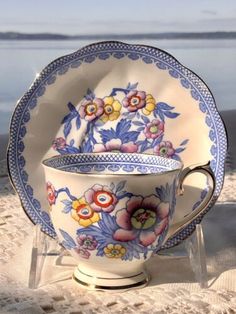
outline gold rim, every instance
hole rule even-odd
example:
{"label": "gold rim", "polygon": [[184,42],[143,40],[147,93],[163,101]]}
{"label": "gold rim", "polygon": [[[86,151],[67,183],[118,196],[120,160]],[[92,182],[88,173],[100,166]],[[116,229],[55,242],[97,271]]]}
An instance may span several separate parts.
{"label": "gold rim", "polygon": [[92,284],[87,283],[83,281],[82,281],[73,275],[72,274],[72,279],[76,281],[78,283],[82,285],[87,287],[88,288],[102,290],[120,290],[133,288],[145,285],[147,285],[150,279],[150,277],[147,277],[143,280],[139,282],[127,285],[115,286],[107,286]]}

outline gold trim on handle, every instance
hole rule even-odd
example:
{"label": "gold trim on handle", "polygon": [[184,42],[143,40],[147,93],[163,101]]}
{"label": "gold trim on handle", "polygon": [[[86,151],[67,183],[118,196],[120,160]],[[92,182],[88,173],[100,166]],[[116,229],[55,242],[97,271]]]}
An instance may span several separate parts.
{"label": "gold trim on handle", "polygon": [[184,193],[183,183],[187,176],[188,176],[193,173],[198,172],[205,174],[207,178],[211,180],[212,187],[213,188],[208,191],[207,195],[203,200],[199,206],[190,213],[187,215],[180,221],[170,226],[168,233],[166,237],[165,242],[170,238],[174,236],[178,233],[193,221],[200,215],[202,214],[211,201],[213,197],[216,185],[215,175],[211,169],[210,165],[210,161],[207,161],[209,162],[203,165],[191,166],[190,166],[184,169],[183,170],[180,174],[179,178],[179,182],[177,190],[177,195],[183,195]]}

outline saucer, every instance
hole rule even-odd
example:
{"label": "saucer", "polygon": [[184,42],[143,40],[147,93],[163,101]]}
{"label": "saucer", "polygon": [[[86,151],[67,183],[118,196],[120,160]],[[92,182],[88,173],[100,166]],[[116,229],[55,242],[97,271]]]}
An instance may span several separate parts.
{"label": "saucer", "polygon": [[[41,225],[42,231],[53,237],[56,235],[50,218],[45,189],[43,169],[41,163],[43,159],[59,154],[114,151],[154,154],[182,161],[185,167],[193,164],[204,163],[209,159],[216,178],[216,187],[213,200],[205,212],[210,209],[219,196],[223,183],[227,141],[224,126],[216,107],[213,97],[207,86],[198,76],[178,62],[174,57],[159,49],[147,46],[126,44],[118,42],[102,42],[87,46],[74,53],[55,60],[44,69],[18,103],[12,117],[8,153],[8,163],[11,180],[21,200],[23,208],[32,221]],[[203,175],[195,174],[186,179],[184,196],[177,199],[175,222],[196,207],[206,194],[208,188]],[[196,224],[201,221],[201,216],[165,244],[164,249],[173,246],[181,242],[193,232]]]}

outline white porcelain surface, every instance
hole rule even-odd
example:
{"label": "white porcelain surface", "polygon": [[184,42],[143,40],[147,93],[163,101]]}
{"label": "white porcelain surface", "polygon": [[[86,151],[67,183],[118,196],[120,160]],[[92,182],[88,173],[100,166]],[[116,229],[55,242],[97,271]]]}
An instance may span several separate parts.
{"label": "white porcelain surface", "polygon": [[[73,276],[79,283],[89,287],[93,285],[96,289],[128,289],[145,285],[148,281],[148,276],[145,270],[144,264],[154,253],[158,252],[166,240],[193,220],[205,209],[214,191],[207,194],[207,202],[197,207],[193,212],[189,209],[190,216],[184,217],[176,224],[171,223],[176,205],[176,196],[179,190],[182,190],[182,183],[187,175],[191,175],[195,171],[202,171],[207,177],[211,170],[207,166],[182,170],[182,164],[174,160],[152,155],[111,153],[106,153],[94,153],[65,155],[52,158],[43,162],[46,180],[47,199],[50,207],[50,215],[55,229],[61,244],[78,260],[78,267]],[[213,176],[209,183],[211,187],[214,182]]]}
{"label": "white porcelain surface", "polygon": [[[131,121],[129,132],[138,132],[138,137],[123,144],[135,144],[146,139],[150,132],[144,132],[144,128],[155,119],[161,121],[160,113],[152,111],[147,115],[143,114],[143,109],[148,109],[146,105],[154,100],[156,109],[161,108],[160,104],[165,104],[167,109],[164,124],[164,128],[157,138],[156,146],[161,144],[158,139],[162,142],[170,142],[174,150],[180,153],[172,154],[170,158],[180,158],[186,166],[211,160],[211,165],[216,177],[216,188],[214,198],[208,210],[218,197],[223,183],[225,154],[226,150],[226,137],[224,127],[217,111],[211,94],[206,85],[194,74],[185,68],[168,54],[155,48],[111,42],[105,42],[92,45],[84,48],[75,53],[55,61],[46,68],[18,104],[13,116],[11,125],[8,158],[9,167],[12,180],[19,194],[27,214],[34,222],[42,224],[42,230],[51,236],[55,236],[55,232],[48,214],[50,209],[44,198],[44,176],[41,161],[60,152],[55,150],[55,139],[63,138],[69,146],[74,141],[72,146],[85,152],[89,149],[96,150],[98,144],[106,146],[99,130],[116,130],[120,121]],[[124,89],[112,96],[121,104],[120,115],[115,119],[100,123],[96,132],[94,123],[81,116],[81,108],[84,104],[85,96],[91,95],[88,89],[97,97],[105,101],[105,97],[111,95],[115,88]],[[207,189],[205,178],[200,174],[195,174],[185,180],[187,194],[177,201],[177,209],[174,221],[179,220],[179,215],[183,216],[189,208],[202,201]],[[135,117],[129,114],[129,108],[125,107],[123,99],[129,95],[123,92],[128,89],[145,93],[145,106],[134,111]],[[192,232],[200,218],[168,242],[165,247],[170,247],[179,243]],[[75,118],[71,120],[71,129],[69,123],[65,132],[66,124],[62,122],[74,107],[80,114],[80,122]],[[89,123],[92,127],[95,143],[87,146],[83,145],[83,139],[88,142],[87,127]],[[112,142],[110,147],[126,150],[128,145],[121,147],[124,140],[121,136],[116,143]],[[142,151],[140,143],[138,151],[152,154],[157,153],[158,149],[151,148]],[[95,121],[101,120],[102,114]],[[150,136],[147,140],[152,143]]]}

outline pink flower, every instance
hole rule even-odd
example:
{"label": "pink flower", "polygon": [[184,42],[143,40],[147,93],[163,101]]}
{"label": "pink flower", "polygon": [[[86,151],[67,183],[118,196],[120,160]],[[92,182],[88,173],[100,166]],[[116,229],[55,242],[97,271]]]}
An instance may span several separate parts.
{"label": "pink flower", "polygon": [[146,93],[143,91],[131,90],[126,96],[123,100],[122,102],[125,108],[126,108],[130,111],[133,112],[144,107],[146,103],[145,98],[146,100]]}
{"label": "pink flower", "polygon": [[94,186],[86,191],[84,195],[87,203],[91,205],[90,206],[95,212],[99,212],[103,211],[105,212],[109,212],[113,211],[118,201],[118,200],[111,190],[106,186],[98,185],[100,184],[95,184]]}
{"label": "pink flower", "polygon": [[49,182],[47,182],[46,186],[47,194],[47,198],[50,205],[51,207],[54,203],[55,205],[56,199],[56,192],[54,186]]}
{"label": "pink flower", "polygon": [[172,143],[169,141],[162,141],[161,143],[154,147],[154,153],[158,155],[158,156],[170,158],[175,154],[175,149],[173,147]]}
{"label": "pink flower", "polygon": [[83,258],[88,259],[89,259],[90,255],[90,252],[85,249],[80,247],[77,247],[73,250]]}
{"label": "pink flower", "polygon": [[77,242],[80,248],[86,249],[89,250],[94,250],[97,246],[98,243],[97,242],[93,236],[84,234],[80,234],[77,238]]}
{"label": "pink flower", "polygon": [[155,242],[158,236],[164,231],[168,224],[169,207],[169,203],[165,203],[160,201],[161,200],[154,195],[152,195],[145,198],[141,196],[133,196],[127,201],[126,208],[119,210],[116,214],[116,222],[120,228],[115,231],[113,238],[118,241],[130,241],[139,238],[139,242],[144,246],[148,246]]}
{"label": "pink flower", "polygon": [[107,152],[105,151],[114,152],[119,152],[130,153],[137,152],[138,148],[138,146],[132,142],[127,142],[129,143],[122,144],[122,141],[119,139],[113,139],[104,144],[100,143],[101,144],[95,144],[94,147],[94,152]]}
{"label": "pink flower", "polygon": [[52,143],[52,148],[55,150],[60,149],[64,149],[66,145],[66,140],[62,137],[58,137],[60,138],[56,138]]}
{"label": "pink flower", "polygon": [[144,133],[147,138],[155,139],[159,137],[163,134],[164,130],[164,123],[161,121],[157,119],[155,119],[146,125],[146,126],[144,130]]}
{"label": "pink flower", "polygon": [[104,111],[104,101],[100,98],[95,98],[93,101],[89,100],[83,100],[80,106],[79,111],[80,117],[83,118],[88,121],[91,121],[98,117],[102,115]]}

